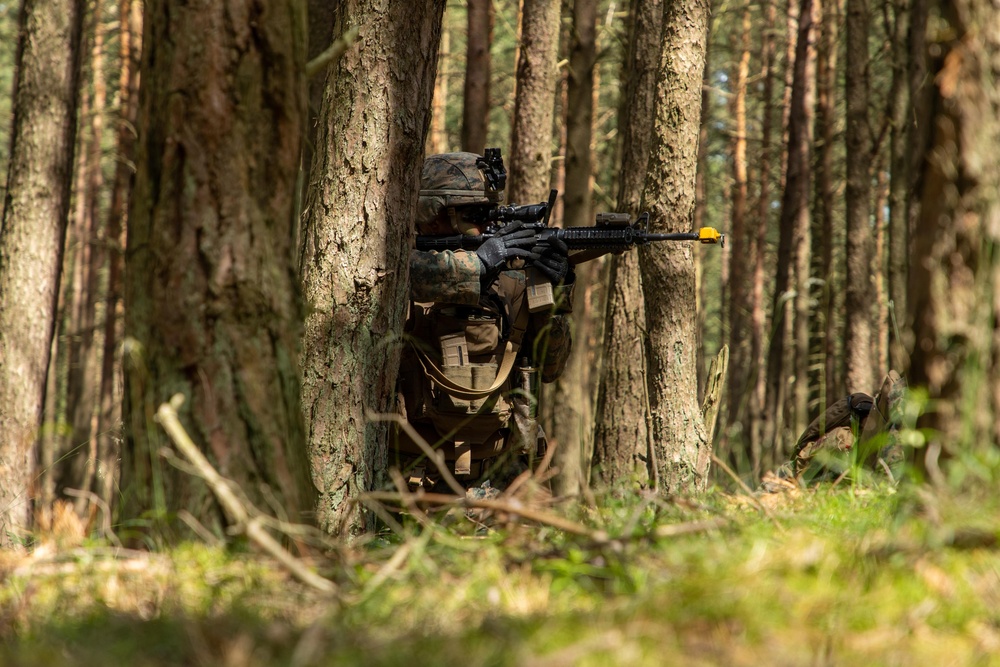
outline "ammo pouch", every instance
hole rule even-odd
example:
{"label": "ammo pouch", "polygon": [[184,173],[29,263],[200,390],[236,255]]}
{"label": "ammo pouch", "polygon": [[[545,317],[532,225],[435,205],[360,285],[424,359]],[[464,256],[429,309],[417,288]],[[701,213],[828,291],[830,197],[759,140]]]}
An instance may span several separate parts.
{"label": "ammo pouch", "polygon": [[[511,390],[521,382],[515,363],[528,318],[528,312],[522,297],[509,308],[516,316],[513,322],[507,321],[502,310],[486,304],[475,307],[440,304],[412,304],[413,339],[423,343],[412,346],[421,384],[420,399],[410,403],[421,407],[416,414],[410,412],[410,419],[423,419],[438,437],[427,441],[442,451],[449,462],[453,461],[456,475],[469,474],[472,461],[494,457],[507,449],[514,397]],[[510,327],[510,334],[505,343],[503,332]],[[515,416],[516,423],[524,423],[524,419]]]}

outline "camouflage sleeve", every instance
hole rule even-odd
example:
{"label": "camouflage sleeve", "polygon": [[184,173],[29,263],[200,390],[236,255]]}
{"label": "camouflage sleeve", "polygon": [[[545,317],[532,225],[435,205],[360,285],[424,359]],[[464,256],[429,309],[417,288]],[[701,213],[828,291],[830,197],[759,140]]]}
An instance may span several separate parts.
{"label": "camouflage sleeve", "polygon": [[479,304],[480,294],[480,280],[481,264],[475,253],[463,251],[426,251],[410,250],[410,297],[417,302],[435,302],[474,305]]}

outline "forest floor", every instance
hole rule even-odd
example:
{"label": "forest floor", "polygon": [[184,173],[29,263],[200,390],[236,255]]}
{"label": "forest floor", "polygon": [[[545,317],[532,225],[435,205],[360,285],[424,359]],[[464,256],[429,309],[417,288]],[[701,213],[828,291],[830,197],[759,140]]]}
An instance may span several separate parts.
{"label": "forest floor", "polygon": [[912,485],[836,485],[751,498],[714,491],[694,499],[598,500],[596,509],[551,509],[586,530],[563,530],[546,523],[522,520],[487,531],[469,521],[460,509],[425,523],[409,520],[368,541],[309,562],[337,585],[335,593],[324,593],[292,579],[284,568],[238,539],[227,546],[196,543],[152,551],[129,551],[106,540],[62,541],[57,534],[38,536],[33,550],[0,554],[0,665],[227,665],[755,665],[1000,665],[1000,499],[992,482],[962,483],[963,491],[932,491]]}

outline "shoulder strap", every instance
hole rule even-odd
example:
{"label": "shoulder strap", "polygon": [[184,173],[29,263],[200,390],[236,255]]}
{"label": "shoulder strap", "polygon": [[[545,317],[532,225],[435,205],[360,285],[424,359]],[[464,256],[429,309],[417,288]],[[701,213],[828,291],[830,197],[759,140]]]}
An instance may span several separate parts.
{"label": "shoulder strap", "polygon": [[466,386],[447,377],[439,366],[429,357],[425,351],[415,347],[418,358],[426,374],[449,393],[457,398],[468,400],[475,400],[484,398],[501,388],[509,376],[515,364],[529,319],[529,313],[523,291],[512,302],[512,308],[516,313],[510,335],[501,360],[495,380],[490,387],[483,389],[477,389]]}

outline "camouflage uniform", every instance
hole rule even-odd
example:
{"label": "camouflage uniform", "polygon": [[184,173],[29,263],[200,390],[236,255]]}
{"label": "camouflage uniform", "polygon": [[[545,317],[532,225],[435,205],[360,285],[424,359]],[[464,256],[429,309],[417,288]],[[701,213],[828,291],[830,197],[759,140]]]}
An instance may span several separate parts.
{"label": "camouflage uniform", "polygon": [[898,466],[903,462],[903,454],[898,435],[902,417],[900,412],[906,384],[896,371],[891,371],[884,378],[879,391],[874,397],[860,392],[854,393],[836,402],[808,426],[797,441],[792,458],[777,470],[776,475],[768,474],[763,481],[763,488],[769,492],[782,489],[781,480],[791,480],[803,484],[834,480],[849,468],[851,452],[857,448],[856,456],[867,469],[885,473],[897,480],[900,473]]}
{"label": "camouflage uniform", "polygon": [[[556,306],[535,313],[529,312],[526,295],[529,270],[514,267],[501,272],[497,280],[483,288],[483,266],[475,251],[410,251],[410,306],[405,329],[407,343],[402,357],[398,389],[400,410],[419,436],[440,452],[459,481],[470,485],[488,478],[496,488],[509,482],[511,465],[498,472],[499,463],[535,458],[544,448],[544,439],[535,417],[538,378],[549,383],[562,372],[572,346],[568,318],[572,301],[572,288],[556,287]],[[424,170],[417,227],[420,234],[473,233],[456,213],[456,204],[495,204],[497,200],[483,195],[483,184],[469,175],[470,153],[428,157]],[[411,482],[432,488],[439,479],[435,465],[426,461],[421,448],[404,429],[395,430],[389,462],[400,467]]]}

